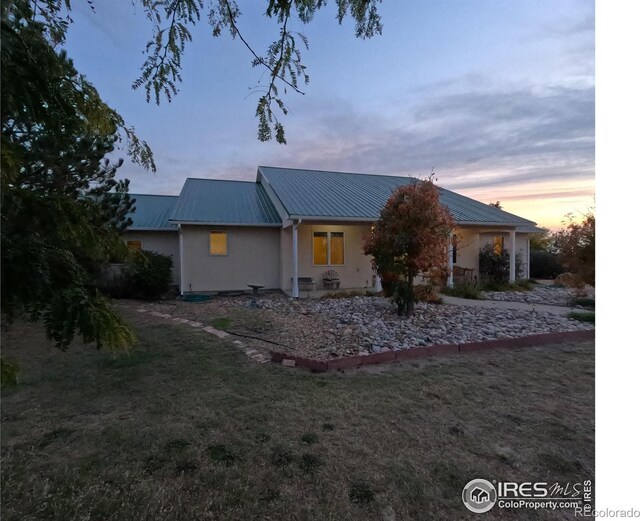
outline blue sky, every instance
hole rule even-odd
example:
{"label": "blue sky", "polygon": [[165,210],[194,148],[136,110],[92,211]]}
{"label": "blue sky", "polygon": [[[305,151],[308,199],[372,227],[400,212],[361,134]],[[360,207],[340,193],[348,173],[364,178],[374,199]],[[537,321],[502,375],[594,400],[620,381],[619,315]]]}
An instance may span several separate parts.
{"label": "blue sky", "polygon": [[[65,46],[77,67],[98,89],[104,100],[119,112],[154,149],[158,172],[153,175],[126,161],[119,174],[130,179],[132,192],[178,194],[186,177],[254,179],[258,164],[398,175],[428,174],[434,166],[440,185],[486,202],[501,200],[505,209],[555,228],[567,212],[585,211],[595,196],[594,153],[595,134],[594,1],[489,0],[459,1],[382,2],[383,35],[364,41],[354,38],[352,21],[337,25],[335,6],[329,3],[309,25],[296,27],[309,37],[310,48],[303,57],[311,78],[304,95],[289,94],[285,100],[291,113],[284,118],[288,142],[287,146],[257,141],[256,94],[251,91],[263,74],[250,66],[251,57],[240,41],[225,35],[213,39],[204,16],[183,59],[183,84],[172,103],[146,104],[144,92],[130,89],[144,59],[142,52],[152,29],[141,8],[126,0],[94,0],[95,13],[79,0],[72,8],[73,23]],[[277,25],[252,8],[255,2],[240,1],[242,34],[260,51],[277,37]]]}

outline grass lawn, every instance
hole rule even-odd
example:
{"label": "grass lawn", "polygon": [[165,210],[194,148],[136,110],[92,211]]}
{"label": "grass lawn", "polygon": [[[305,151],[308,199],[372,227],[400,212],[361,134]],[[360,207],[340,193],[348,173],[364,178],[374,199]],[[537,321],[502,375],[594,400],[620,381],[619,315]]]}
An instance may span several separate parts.
{"label": "grass lawn", "polygon": [[[472,478],[524,481],[571,482],[594,478],[594,345],[590,343],[502,351],[374,367],[341,374],[313,374],[270,364],[258,365],[228,343],[187,326],[126,312],[136,328],[141,343],[131,355],[116,356],[77,345],[64,354],[49,346],[37,326],[19,324],[3,335],[3,355],[21,361],[21,386],[2,392],[2,520],[65,520],[253,520],[452,520],[480,518],[465,509],[460,499],[463,486]],[[496,506],[484,519],[574,519],[572,512],[499,510]]]}

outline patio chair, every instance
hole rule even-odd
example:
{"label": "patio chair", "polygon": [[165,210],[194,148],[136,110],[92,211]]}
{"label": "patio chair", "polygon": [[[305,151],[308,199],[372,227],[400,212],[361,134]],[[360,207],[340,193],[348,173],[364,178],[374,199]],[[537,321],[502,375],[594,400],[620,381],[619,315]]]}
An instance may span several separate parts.
{"label": "patio chair", "polygon": [[340,283],[339,274],[334,270],[329,270],[322,275],[324,287],[327,289],[339,289]]}

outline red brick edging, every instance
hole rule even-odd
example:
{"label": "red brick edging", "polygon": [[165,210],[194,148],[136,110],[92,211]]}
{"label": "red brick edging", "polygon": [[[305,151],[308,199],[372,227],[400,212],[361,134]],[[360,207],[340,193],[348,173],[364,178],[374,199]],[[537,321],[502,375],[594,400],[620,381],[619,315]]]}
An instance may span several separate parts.
{"label": "red brick edging", "polygon": [[395,351],[391,351],[325,360],[315,360],[270,350],[271,362],[280,363],[284,360],[291,360],[295,361],[295,366],[318,372],[355,368],[364,365],[371,365],[398,360],[403,361],[435,356],[451,356],[471,352],[502,348],[508,348],[543,345],[553,343],[561,343],[570,341],[591,340],[595,338],[595,329],[589,330],[537,334],[528,336],[458,344],[441,344],[413,348]]}

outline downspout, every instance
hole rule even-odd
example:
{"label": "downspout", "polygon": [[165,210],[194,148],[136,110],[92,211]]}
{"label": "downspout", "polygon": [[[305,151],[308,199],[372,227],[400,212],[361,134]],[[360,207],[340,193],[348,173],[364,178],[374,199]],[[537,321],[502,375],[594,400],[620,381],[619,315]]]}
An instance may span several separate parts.
{"label": "downspout", "polygon": [[184,295],[184,267],[183,244],[183,234],[181,224],[178,224],[179,238],[179,248],[180,270],[180,284],[179,286],[181,295]]}

